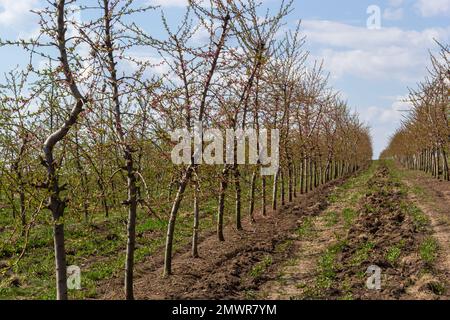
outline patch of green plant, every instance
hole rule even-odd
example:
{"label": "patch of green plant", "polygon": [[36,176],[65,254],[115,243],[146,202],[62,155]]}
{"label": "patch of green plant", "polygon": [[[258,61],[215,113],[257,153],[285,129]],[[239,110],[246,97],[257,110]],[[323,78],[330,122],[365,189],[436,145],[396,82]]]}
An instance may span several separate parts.
{"label": "patch of green plant", "polygon": [[246,300],[254,300],[258,298],[258,297],[257,293],[253,290],[246,290],[244,294]]}
{"label": "patch of green plant", "polygon": [[416,186],[418,185],[414,186],[411,189],[414,194],[418,196],[426,196],[427,193],[426,192],[424,188],[420,186]]}
{"label": "patch of green plant", "polygon": [[290,246],[292,245],[293,241],[289,239],[289,240],[284,241],[276,245],[275,250],[276,253],[279,253],[287,251]]}
{"label": "patch of green plant", "polygon": [[296,258],[291,258],[287,260],[284,264],[286,266],[295,266],[298,262]]}
{"label": "patch of green plant", "polygon": [[396,245],[389,248],[388,249],[385,256],[386,260],[392,265],[395,265],[398,261],[399,258],[401,254],[401,247],[398,245]]}
{"label": "patch of green plant", "polygon": [[330,227],[333,226],[337,224],[339,219],[338,217],[338,213],[335,211],[330,211],[328,212],[327,212],[324,218],[326,227]]}
{"label": "patch of green plant", "polygon": [[365,279],[366,277],[366,272],[363,270],[359,270],[361,271],[357,271],[356,275],[358,279]]}
{"label": "patch of green plant", "polygon": [[428,286],[430,290],[431,291],[435,294],[438,295],[442,295],[446,293],[446,288],[444,284],[437,281],[433,281],[429,283],[428,282]]}
{"label": "patch of green plant", "polygon": [[412,217],[415,228],[419,231],[424,231],[429,224],[430,222],[428,217],[416,206],[412,204],[404,202],[403,201],[400,205],[401,209]]}
{"label": "patch of green plant", "polygon": [[139,233],[140,232],[150,231],[159,230],[165,230],[167,226],[167,221],[163,220],[156,219],[154,218],[150,218],[152,219],[148,219],[143,223],[141,224],[136,227],[136,231]]}
{"label": "patch of green plant", "polygon": [[365,212],[369,213],[373,213],[375,212],[375,208],[370,204],[369,203],[365,203],[363,206]]}
{"label": "patch of green plant", "polygon": [[438,251],[438,246],[437,242],[434,238],[430,237],[428,237],[420,244],[419,251],[421,259],[425,262],[429,264],[433,263],[437,257]]}
{"label": "patch of green plant", "polygon": [[339,199],[337,194],[335,193],[333,193],[329,195],[328,198],[328,202],[331,203],[336,203],[338,200]]}
{"label": "patch of green plant", "polygon": [[270,256],[265,256],[263,260],[256,264],[250,271],[249,275],[254,278],[257,278],[261,276],[272,263],[272,257]]}
{"label": "patch of green plant", "polygon": [[350,208],[346,208],[342,211],[342,215],[344,219],[344,223],[346,228],[349,228],[352,224],[354,220],[357,216],[358,215],[356,211]]}
{"label": "patch of green plant", "polygon": [[[300,288],[298,289],[303,289],[303,296],[295,299],[321,299],[323,298],[323,289],[317,287],[317,283],[316,285],[308,286],[309,285],[304,285],[304,288]],[[292,297],[289,299],[294,300],[294,298],[293,298]]]}
{"label": "patch of green plant", "polygon": [[354,254],[350,262],[351,267],[352,266],[360,266],[363,262],[367,261],[369,257],[369,253],[372,251],[375,246],[372,242],[369,241],[360,246]]}
{"label": "patch of green plant", "polygon": [[353,205],[356,205],[362,196],[362,192],[360,191],[356,192],[355,192],[350,196],[349,203]]}
{"label": "patch of green plant", "polygon": [[314,222],[313,217],[306,217],[300,226],[297,230],[297,234],[301,237],[306,237],[311,236],[314,230]]}
{"label": "patch of green plant", "polygon": [[323,253],[319,259],[318,264],[319,274],[316,280],[316,286],[320,289],[326,289],[330,288],[336,276],[336,270],[337,266],[336,261],[337,256],[342,250],[346,243],[345,241],[340,241],[335,244],[331,246]]}
{"label": "patch of green plant", "polygon": [[351,286],[349,278],[345,278],[341,286],[343,293],[342,297],[340,297],[340,300],[354,300],[354,298],[351,290]]}

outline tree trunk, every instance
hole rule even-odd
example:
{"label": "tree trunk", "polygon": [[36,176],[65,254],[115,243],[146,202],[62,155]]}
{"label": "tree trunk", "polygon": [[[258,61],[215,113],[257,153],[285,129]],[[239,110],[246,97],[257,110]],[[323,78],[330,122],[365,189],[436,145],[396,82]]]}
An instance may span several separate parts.
{"label": "tree trunk", "polygon": [[288,202],[292,202],[293,200],[293,178],[292,165],[290,162],[288,165]]}
{"label": "tree trunk", "polygon": [[282,169],[280,169],[280,179],[281,177],[280,185],[280,189],[281,205],[284,206],[285,204],[285,177],[284,170]]}
{"label": "tree trunk", "polygon": [[219,200],[218,207],[217,224],[216,228],[217,236],[219,241],[225,241],[223,233],[223,220],[225,201],[225,193],[227,188],[228,180],[227,182],[228,176],[227,178],[229,167],[226,165],[222,172],[221,183],[220,181]]}
{"label": "tree trunk", "polygon": [[338,166],[338,161],[336,160],[334,160],[334,167],[333,165],[334,171],[334,179],[337,179],[339,177]]}
{"label": "tree trunk", "polygon": [[20,211],[22,230],[22,235],[25,235],[26,225],[27,224],[26,219],[25,197],[25,193],[23,184],[21,181],[19,188],[20,206]]}
{"label": "tree trunk", "polygon": [[171,268],[173,243],[174,232],[177,214],[182,200],[184,195],[185,190],[191,175],[191,167],[188,167],[179,185],[177,193],[171,209],[168,226],[166,238],[165,254],[164,265],[164,272],[163,276],[165,277],[169,276],[172,272]]}
{"label": "tree trunk", "polygon": [[89,219],[88,201],[88,197],[86,196],[86,192],[88,192],[87,183],[87,179],[86,172],[83,167],[80,158],[78,135],[75,131],[75,155],[76,167],[80,178],[81,188],[82,195],[81,196],[83,204],[83,211],[86,223]]}
{"label": "tree trunk", "polygon": [[255,198],[256,180],[257,170],[258,168],[256,167],[253,171],[251,179],[250,201],[249,210],[249,214],[251,221],[251,222],[255,222],[254,214]]}
{"label": "tree trunk", "polygon": [[262,195],[262,215],[265,216],[266,214],[266,177],[264,176],[261,177],[262,191],[261,189]]}
{"label": "tree trunk", "polygon": [[53,150],[56,144],[64,139],[71,128],[76,122],[80,113],[83,111],[83,107],[86,101],[79,90],[73,76],[68,59],[65,34],[67,29],[65,18],[65,0],[60,0],[57,4],[57,35],[58,47],[62,68],[71,93],[76,100],[75,106],[72,109],[69,116],[61,127],[48,136],[44,143],[43,148],[45,159],[44,164],[47,170],[48,191],[50,192],[48,207],[52,213],[53,218],[55,262],[56,270],[56,287],[58,300],[68,300],[67,287],[67,269],[65,251],[65,246],[63,217],[67,199],[60,200],[60,191],[65,188],[60,188],[55,166],[56,166],[53,155]]}
{"label": "tree trunk", "polygon": [[297,196],[297,183],[298,173],[298,169],[296,165],[294,163],[293,168],[293,183],[292,181],[293,187],[293,197],[296,198]]}
{"label": "tree trunk", "polygon": [[443,152],[443,161],[444,167],[445,179],[448,181],[450,181],[450,170],[447,157],[447,154],[444,149]]}
{"label": "tree trunk", "polygon": [[67,277],[67,270],[65,250],[64,228],[63,217],[66,204],[66,201],[60,199],[60,193],[62,189],[59,185],[58,177],[56,173],[55,162],[54,162],[52,149],[48,148],[44,144],[44,151],[46,158],[46,162],[48,182],[48,190],[50,194],[48,207],[52,213],[53,221],[53,230],[55,259],[57,300],[68,300]]}
{"label": "tree trunk", "polygon": [[240,179],[240,175],[239,168],[237,164],[235,164],[233,170],[234,177],[235,193],[235,205],[236,225],[236,229],[238,230],[242,230],[241,215],[241,194]]}
{"label": "tree trunk", "polygon": [[109,207],[107,201],[105,186],[101,180],[100,177],[97,181],[98,186],[101,192],[101,199],[103,208],[105,215],[106,219],[107,218],[109,217]]}
{"label": "tree trunk", "polygon": [[306,161],[304,157],[302,157],[302,161],[301,168],[302,166],[301,175],[301,194],[305,194],[306,192]]}
{"label": "tree trunk", "polygon": [[280,169],[278,169],[273,179],[273,184],[272,201],[272,210],[274,210],[274,212],[277,208],[277,189],[278,179],[280,171]]}
{"label": "tree trunk", "polygon": [[198,185],[197,181],[194,185],[194,224],[193,228],[192,245],[192,257],[196,258],[199,257],[198,252],[198,241],[199,221],[199,216],[198,195]]}
{"label": "tree trunk", "polygon": [[[53,227],[54,235],[54,241],[55,261],[56,273],[57,295],[57,300],[68,300],[67,277],[67,270],[65,250],[64,227],[64,223],[57,223],[58,219],[54,219],[54,223]],[[60,212],[55,215],[60,215],[62,218],[62,212]]]}
{"label": "tree trunk", "polygon": [[137,195],[136,176],[134,170],[134,165],[131,152],[129,150],[125,153],[127,172],[127,178],[128,198],[126,202],[129,208],[128,213],[127,236],[126,262],[125,269],[125,294],[127,300],[134,300],[133,287],[133,280],[134,258],[136,230],[136,226]]}

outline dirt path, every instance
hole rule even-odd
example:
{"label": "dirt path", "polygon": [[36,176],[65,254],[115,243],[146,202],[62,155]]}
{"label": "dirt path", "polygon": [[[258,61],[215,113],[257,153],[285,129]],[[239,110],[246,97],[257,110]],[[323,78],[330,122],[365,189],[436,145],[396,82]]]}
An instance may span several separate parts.
{"label": "dirt path", "polygon": [[409,193],[409,199],[425,213],[431,219],[431,226],[434,231],[434,237],[439,242],[440,248],[442,253],[439,258],[438,265],[446,276],[448,281],[450,281],[450,182],[437,180],[422,172],[414,171],[404,171],[404,174],[401,176],[402,180],[413,192]]}
{"label": "dirt path", "polygon": [[319,292],[320,288],[316,288],[316,279],[320,272],[320,265],[327,248],[331,248],[337,241],[345,235],[345,228],[350,222],[355,211],[353,209],[363,196],[364,191],[363,187],[367,179],[373,174],[374,168],[358,176],[350,178],[345,184],[335,189],[333,193],[329,196],[330,205],[324,211],[312,216],[304,217],[300,226],[297,230],[297,237],[293,246],[294,256],[286,262],[282,269],[278,271],[278,276],[277,278],[262,285],[259,292],[259,297],[265,299],[292,299],[319,298]]}
{"label": "dirt path", "polygon": [[294,243],[293,251],[296,253],[296,257],[286,261],[282,269],[278,274],[277,278],[263,284],[260,288],[259,296],[264,299],[275,300],[281,299],[283,300],[296,298],[302,293],[304,293],[302,289],[310,278],[311,275],[315,273],[317,264],[321,254],[330,243],[333,238],[333,233],[332,229],[328,228],[322,219],[317,219],[311,216],[309,220],[304,219],[304,223],[310,226],[308,231],[303,231],[306,233],[314,233],[314,236],[302,235],[298,235]]}
{"label": "dirt path", "polygon": [[[243,222],[244,231],[238,232],[231,226],[227,226],[224,231],[225,242],[219,242],[213,233],[207,234],[199,244],[200,259],[191,259],[189,247],[182,248],[173,258],[173,275],[167,279],[162,279],[162,253],[154,255],[138,265],[135,274],[135,298],[141,299],[234,299],[253,298],[260,285],[271,278],[276,276],[275,271],[280,263],[289,259],[292,255],[293,241],[296,237],[294,233],[299,224],[299,220],[302,216],[318,214],[327,206],[326,195],[333,191],[336,185],[342,184],[342,179],[318,188],[313,192],[307,195],[302,195],[295,199],[293,203],[282,207],[279,211],[270,213],[267,217],[257,216],[257,224],[251,224],[247,218]],[[97,290],[100,299],[123,299],[123,278],[116,278],[103,283]]]}

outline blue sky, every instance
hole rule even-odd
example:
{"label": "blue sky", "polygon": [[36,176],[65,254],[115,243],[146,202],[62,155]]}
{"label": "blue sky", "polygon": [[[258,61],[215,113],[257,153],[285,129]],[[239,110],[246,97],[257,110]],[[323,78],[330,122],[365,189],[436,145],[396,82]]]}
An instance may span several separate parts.
{"label": "blue sky", "polygon": [[[323,59],[325,68],[331,75],[330,82],[347,99],[349,104],[371,127],[376,158],[386,145],[389,137],[396,129],[408,105],[403,99],[408,93],[407,87],[414,87],[426,74],[426,68],[429,63],[428,50],[436,50],[433,38],[445,43],[450,43],[450,0],[339,0],[294,0],[294,11],[285,20],[286,24],[285,28],[293,28],[298,20],[302,19],[302,31],[307,37],[306,49],[311,52],[311,57],[319,60]],[[36,17],[28,11],[42,6],[43,0],[0,0],[0,37],[11,39],[31,36],[36,29]],[[0,73],[6,72],[17,65],[23,65],[26,61],[26,55],[16,48],[0,48]],[[161,6],[170,21],[175,24],[187,0],[135,0]],[[151,18],[144,16],[139,17],[137,22],[150,33],[159,38],[164,36],[159,17],[159,12],[154,12]],[[367,8],[371,5],[379,6],[381,16],[381,29],[374,30],[367,28]],[[270,8],[278,6],[279,0],[263,0],[263,5]]]}

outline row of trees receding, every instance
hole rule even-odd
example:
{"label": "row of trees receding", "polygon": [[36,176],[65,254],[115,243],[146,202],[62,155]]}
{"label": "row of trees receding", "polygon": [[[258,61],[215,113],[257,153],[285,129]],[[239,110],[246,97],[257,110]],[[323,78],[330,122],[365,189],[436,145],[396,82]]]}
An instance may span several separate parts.
{"label": "row of trees receding", "polygon": [[[292,2],[281,2],[277,11],[271,14],[254,1],[211,0],[207,5],[192,0],[176,26],[162,14],[162,26],[168,36],[160,40],[137,22],[156,16],[153,7],[137,7],[133,1],[99,0],[87,6],[74,6],[78,2],[59,0],[36,12],[40,19],[40,33],[32,40],[2,41],[2,46],[18,46],[30,53],[30,62],[24,70],[12,70],[1,90],[1,202],[20,222],[25,238],[39,213],[45,208],[52,214],[56,265],[57,299],[67,299],[65,241],[64,225],[68,216],[79,216],[89,222],[95,216],[126,215],[125,297],[133,300],[133,276],[137,218],[140,213],[167,221],[164,276],[170,276],[176,221],[180,213],[192,212],[193,219],[192,256],[199,256],[197,244],[200,220],[206,207],[215,206],[217,238],[226,242],[223,229],[230,211],[237,231],[243,229],[242,216],[247,213],[252,224],[257,222],[257,209],[263,215],[294,199],[299,194],[310,192],[320,185],[354,172],[367,164],[372,156],[371,141],[368,129],[329,85],[321,63],[309,61],[299,23],[294,30],[284,31],[283,19],[290,12]],[[183,128],[192,131],[195,123],[200,123],[204,129],[215,128],[224,133],[226,129],[252,128],[256,131],[278,129],[280,133],[280,166],[273,177],[259,175],[263,164],[185,165],[174,165],[169,158],[174,144],[168,132]],[[230,196],[235,205],[228,209]]]}
{"label": "row of trees receding", "polygon": [[381,157],[393,157],[409,169],[421,170],[431,174],[436,178],[450,181],[449,155],[450,149],[450,127],[449,123],[450,111],[450,48],[441,44],[439,54],[435,56],[431,55],[431,66],[427,78],[419,84],[417,89],[410,89],[408,101],[412,108],[403,121],[401,126],[393,136],[387,149],[382,153]]}

